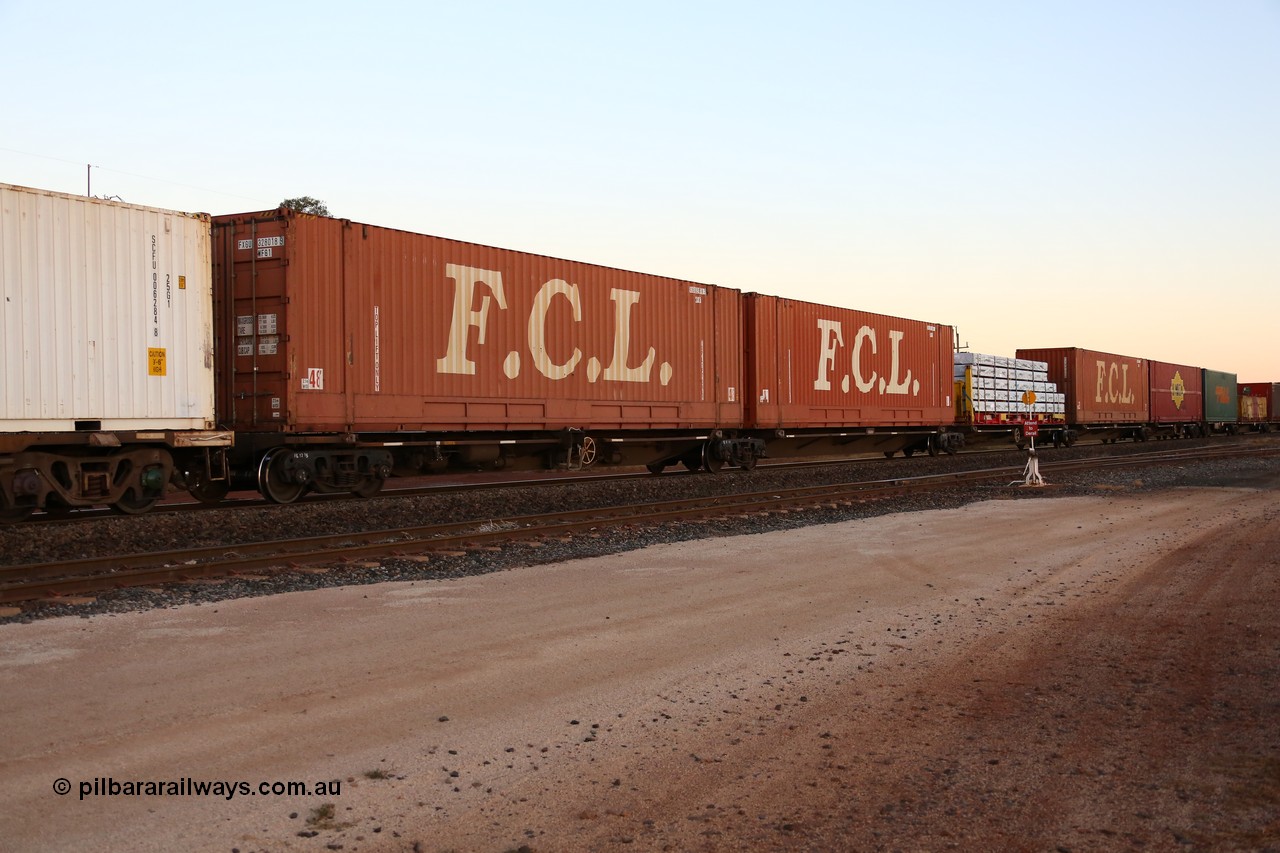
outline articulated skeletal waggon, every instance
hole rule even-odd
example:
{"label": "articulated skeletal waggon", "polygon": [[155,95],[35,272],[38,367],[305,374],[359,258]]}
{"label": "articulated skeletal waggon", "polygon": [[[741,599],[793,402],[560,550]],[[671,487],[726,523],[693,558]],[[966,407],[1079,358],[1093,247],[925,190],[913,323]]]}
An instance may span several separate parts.
{"label": "articulated skeletal waggon", "polygon": [[[234,489],[254,489],[283,504],[310,492],[375,495],[388,477],[460,469],[584,466],[601,463],[698,470],[751,469],[763,456],[953,453],[968,444],[998,441],[1022,445],[1035,433],[1052,444],[1221,433],[1242,423],[1234,374],[1074,348],[1019,350],[1015,358],[958,352],[953,327],[496,248],[281,209],[210,217],[0,184],[0,373],[0,520],[19,520],[34,511],[106,504],[124,512],[144,512],[172,488],[215,502]],[[1251,414],[1272,399],[1249,391]]]}

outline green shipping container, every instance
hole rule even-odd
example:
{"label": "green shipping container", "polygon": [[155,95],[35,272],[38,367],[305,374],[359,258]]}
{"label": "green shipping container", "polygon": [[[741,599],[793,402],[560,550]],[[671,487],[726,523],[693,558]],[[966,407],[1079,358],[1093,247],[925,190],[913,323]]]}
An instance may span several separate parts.
{"label": "green shipping container", "polygon": [[1203,373],[1204,389],[1204,404],[1205,420],[1210,423],[1234,423],[1238,418],[1238,399],[1237,374],[1205,369]]}

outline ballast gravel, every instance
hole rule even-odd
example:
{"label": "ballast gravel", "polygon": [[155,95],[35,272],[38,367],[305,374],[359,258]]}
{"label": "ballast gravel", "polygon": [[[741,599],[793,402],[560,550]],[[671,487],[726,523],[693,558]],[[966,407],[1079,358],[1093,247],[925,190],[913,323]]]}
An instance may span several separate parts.
{"label": "ballast gravel", "polygon": [[[1280,462],[1252,459],[1053,477],[1050,490],[962,489],[870,505],[875,517],[786,514],[742,536],[672,525],[584,543],[616,554],[499,566],[501,553],[459,563],[457,576],[235,597],[201,598],[128,612],[86,613],[0,625],[0,709],[6,724],[0,755],[0,839],[20,850],[363,851],[450,851],[1271,850],[1280,848],[1280,570]],[[235,785],[229,795],[151,791],[182,781]],[[326,789],[273,795],[270,786],[292,779]]]}
{"label": "ballast gravel", "polygon": [[[552,510],[583,509],[733,493],[744,490],[784,489],[820,484],[918,476],[979,467],[972,455],[863,460],[806,468],[762,467],[750,472],[727,470],[715,475],[681,473],[609,482],[567,480],[563,485],[503,488],[412,497],[385,496],[365,500],[303,501],[293,505],[220,510],[202,513],[104,517],[88,522],[31,524],[0,527],[0,563],[18,565],[202,546],[228,546],[311,534],[317,536],[427,524],[474,521],[478,529],[510,523],[510,518]],[[352,567],[337,564],[324,571],[274,571],[265,576],[122,590],[72,597],[73,605],[53,600],[25,604],[20,610],[0,617],[0,622],[137,610],[321,588],[399,580],[446,579],[631,550],[659,543],[791,529],[895,512],[952,507],[987,498],[1028,499],[1095,493],[1100,490],[1158,489],[1257,466],[1257,461],[1235,460],[1051,475],[1046,489],[1018,488],[1025,451],[982,454],[980,467],[1009,468],[1009,479],[974,485],[934,488],[913,496],[886,498],[847,508],[810,508],[747,518],[678,522],[600,531],[553,541],[433,558],[428,562],[389,558]],[[1043,451],[1042,462],[1156,450],[1157,443],[1109,445],[1088,445]],[[1170,447],[1214,446],[1214,441],[1169,443]]]}

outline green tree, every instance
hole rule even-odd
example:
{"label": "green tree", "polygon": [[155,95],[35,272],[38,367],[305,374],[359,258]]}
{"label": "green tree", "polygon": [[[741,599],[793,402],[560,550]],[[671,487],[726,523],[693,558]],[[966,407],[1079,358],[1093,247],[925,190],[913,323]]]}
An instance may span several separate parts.
{"label": "green tree", "polygon": [[286,198],[279,205],[303,213],[325,216],[332,216],[325,202],[310,196],[303,196],[294,198]]}

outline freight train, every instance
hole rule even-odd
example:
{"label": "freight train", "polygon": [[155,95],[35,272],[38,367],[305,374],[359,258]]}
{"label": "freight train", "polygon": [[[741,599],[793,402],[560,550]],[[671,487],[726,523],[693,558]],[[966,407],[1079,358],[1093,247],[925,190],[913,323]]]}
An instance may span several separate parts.
{"label": "freight train", "polygon": [[[751,469],[761,457],[854,453],[954,453],[968,442],[1027,440],[1037,433],[1055,444],[1232,429],[1238,423],[1234,375],[1074,349],[1021,350],[1014,359],[957,352],[954,327],[541,256],[280,209],[220,216],[183,213],[0,184],[0,520],[20,520],[36,510],[107,504],[125,513],[145,512],[173,487],[214,502],[233,489],[252,488],[281,504],[311,492],[374,495],[388,478],[461,468],[580,467],[599,462],[716,471],[726,466]],[[1250,393],[1252,425],[1269,423],[1273,385],[1266,388],[1261,417]]]}

